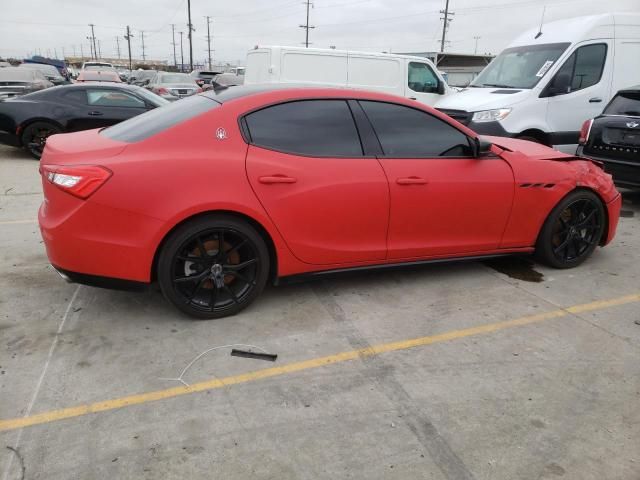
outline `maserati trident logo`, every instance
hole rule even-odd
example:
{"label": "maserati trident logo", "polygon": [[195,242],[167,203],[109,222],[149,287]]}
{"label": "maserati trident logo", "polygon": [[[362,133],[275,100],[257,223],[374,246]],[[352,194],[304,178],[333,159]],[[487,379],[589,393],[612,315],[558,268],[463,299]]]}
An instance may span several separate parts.
{"label": "maserati trident logo", "polygon": [[630,121],[632,122],[627,122],[626,125],[629,128],[635,128],[639,126],[640,126],[640,123],[634,122],[636,121]]}
{"label": "maserati trident logo", "polygon": [[225,129],[223,127],[219,127],[216,131],[216,138],[219,140],[223,140],[227,138],[227,134]]}

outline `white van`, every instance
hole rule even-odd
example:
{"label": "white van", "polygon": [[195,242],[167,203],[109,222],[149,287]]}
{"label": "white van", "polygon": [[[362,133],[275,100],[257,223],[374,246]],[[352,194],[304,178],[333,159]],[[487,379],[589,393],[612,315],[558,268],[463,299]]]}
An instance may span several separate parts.
{"label": "white van", "polygon": [[429,105],[433,105],[444,96],[452,92],[431,61],[424,58],[399,55],[298,47],[257,47],[253,50],[248,51],[244,84],[281,83],[307,84],[348,87],[385,92],[417,100]]}
{"label": "white van", "polygon": [[578,140],[580,127],[585,120],[599,115],[612,96],[620,89],[638,84],[640,80],[640,14],[624,13],[589,16],[551,22],[522,34],[491,62],[466,89],[437,103],[435,107],[481,134],[523,138],[554,146],[560,150],[573,153]]}

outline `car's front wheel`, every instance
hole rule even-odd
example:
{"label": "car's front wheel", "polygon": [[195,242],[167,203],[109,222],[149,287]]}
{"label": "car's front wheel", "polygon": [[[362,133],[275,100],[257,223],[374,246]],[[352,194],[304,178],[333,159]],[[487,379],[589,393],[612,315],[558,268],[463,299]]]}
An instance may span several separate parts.
{"label": "car's front wheel", "polygon": [[604,206],[599,197],[591,191],[579,190],[568,194],[552,211],[545,222],[538,239],[536,247],[536,255],[545,263],[556,268],[571,268],[580,264],[590,256],[599,243],[605,227],[606,221]]}
{"label": "car's front wheel", "polygon": [[261,293],[268,279],[270,263],[269,253],[265,242],[258,232],[247,222],[227,215],[207,215],[186,223],[175,230],[166,241],[160,253],[157,271],[158,282],[166,299],[183,312],[198,319],[212,319],[233,315],[245,308]]}

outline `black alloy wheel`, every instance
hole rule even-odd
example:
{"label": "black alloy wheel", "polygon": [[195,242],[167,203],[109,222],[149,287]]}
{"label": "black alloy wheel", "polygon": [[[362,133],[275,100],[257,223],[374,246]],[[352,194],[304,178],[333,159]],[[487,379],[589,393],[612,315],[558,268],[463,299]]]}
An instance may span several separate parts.
{"label": "black alloy wheel", "polygon": [[21,138],[22,144],[26,149],[34,158],[39,159],[41,158],[46,142],[47,138],[52,135],[62,132],[61,128],[52,123],[46,122],[34,122],[26,127],[24,130]]}
{"label": "black alloy wheel", "polygon": [[208,216],[184,225],[171,235],[162,250],[158,265],[158,280],[165,297],[178,308],[191,316],[202,319],[218,318],[235,314],[246,307],[260,294],[266,283],[269,271],[269,255],[264,240],[249,224],[241,220],[224,216]]}
{"label": "black alloy wheel", "polygon": [[603,203],[594,193],[585,190],[572,192],[556,206],[546,221],[538,241],[537,253],[545,263],[557,268],[570,268],[578,265],[590,256],[600,242],[602,237],[606,221]]}

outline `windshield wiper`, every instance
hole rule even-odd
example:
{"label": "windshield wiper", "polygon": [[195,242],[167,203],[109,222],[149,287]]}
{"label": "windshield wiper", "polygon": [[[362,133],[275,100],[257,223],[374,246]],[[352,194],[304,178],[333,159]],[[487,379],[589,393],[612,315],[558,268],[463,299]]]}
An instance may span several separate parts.
{"label": "windshield wiper", "polygon": [[507,88],[518,88],[516,87],[504,84],[494,84],[486,83],[481,85],[483,87],[488,87]]}

